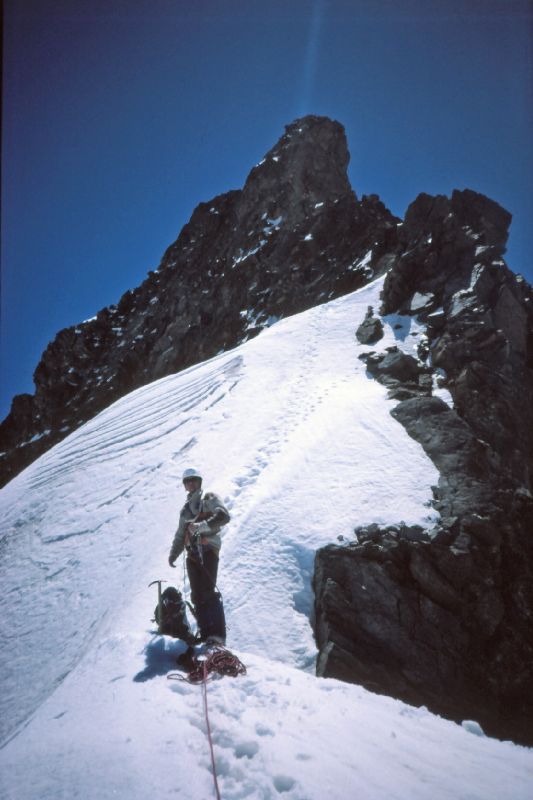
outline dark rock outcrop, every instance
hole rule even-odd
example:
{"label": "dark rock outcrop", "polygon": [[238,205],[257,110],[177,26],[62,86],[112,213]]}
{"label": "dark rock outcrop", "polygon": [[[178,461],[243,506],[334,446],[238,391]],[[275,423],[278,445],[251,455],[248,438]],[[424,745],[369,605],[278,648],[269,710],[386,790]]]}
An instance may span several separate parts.
{"label": "dark rock outcrop", "polygon": [[373,344],[380,340],[383,336],[383,323],[379,317],[374,316],[373,308],[369,305],[367,312],[363,321],[356,331],[356,336],[360,343],[365,344]]}
{"label": "dark rock outcrop", "polygon": [[340,124],[323,117],[308,116],[289,125],[281,139],[251,171],[242,190],[231,191],[197,207],[177,239],[165,253],[160,264],[139,287],[124,294],[117,305],[101,310],[94,319],[61,331],[46,349],[34,373],[35,394],[15,397],[9,417],[0,425],[0,485],[5,483],[41,453],[118,398],[137,387],[201,361],[245,341],[276,320],[356,289],[387,267],[380,259],[397,237],[397,221],[374,194],[358,200],[350,186],[346,173],[349,157],[344,130]]}
{"label": "dark rock outcrop", "polygon": [[[392,266],[385,280],[380,313],[416,315],[426,326],[426,336],[419,346],[419,360],[393,352],[363,354],[369,373],[389,387],[389,395],[401,400],[391,413],[424,448],[439,470],[440,477],[433,501],[441,520],[432,530],[406,535],[394,526],[384,529],[374,524],[356,532],[356,540],[345,546],[329,546],[317,553],[315,574],[316,610],[315,629],[319,651],[317,673],[360,683],[374,690],[420,704],[453,719],[475,718],[489,734],[533,745],[533,293],[526,281],[510,272],[503,261],[510,215],[494,202],[471,191],[454,192],[451,198],[421,195],[408,210],[396,247],[387,257]],[[432,394],[426,377],[438,369],[453,399],[453,408]]]}
{"label": "dark rock outcrop", "polygon": [[386,347],[385,353],[367,352],[358,356],[366,364],[368,372],[377,380],[388,388],[388,394],[391,399],[404,400],[421,395],[431,395],[433,380],[433,371],[429,368],[425,367],[413,357],[403,352],[396,346]]}

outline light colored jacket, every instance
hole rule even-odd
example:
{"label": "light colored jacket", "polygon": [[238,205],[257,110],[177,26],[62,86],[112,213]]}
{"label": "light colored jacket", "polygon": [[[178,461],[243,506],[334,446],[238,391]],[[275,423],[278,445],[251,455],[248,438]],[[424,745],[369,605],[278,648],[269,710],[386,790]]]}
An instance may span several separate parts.
{"label": "light colored jacket", "polygon": [[201,488],[194,492],[189,494],[186,502],[180,512],[179,523],[174,537],[169,556],[170,561],[176,560],[183,551],[187,543],[187,529],[189,524],[199,518],[206,521],[210,530],[202,534],[201,543],[219,551],[221,546],[221,538],[219,533],[222,527],[230,521],[230,515],[221,500],[215,493],[209,492],[204,493]]}

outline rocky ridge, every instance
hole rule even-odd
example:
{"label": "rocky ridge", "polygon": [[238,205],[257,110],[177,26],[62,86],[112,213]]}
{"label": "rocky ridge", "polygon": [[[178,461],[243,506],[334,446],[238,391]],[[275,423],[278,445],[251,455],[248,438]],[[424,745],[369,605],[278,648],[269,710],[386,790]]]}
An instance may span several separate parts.
{"label": "rocky ridge", "polygon": [[283,136],[250,173],[243,188],[219,196],[198,206],[174,243],[167,250],[158,266],[137,289],[126,292],[117,304],[100,310],[94,319],[60,331],[46,349],[34,373],[35,393],[15,396],[10,413],[0,426],[0,486],[8,481],[35,458],[114,401],[134,389],[238,345],[277,320],[358,288],[387,265],[379,259],[396,235],[398,221],[373,194],[358,201],[346,177],[349,155],[343,126],[324,117],[307,116],[288,125]]}
{"label": "rocky ridge", "polygon": [[[401,401],[390,412],[424,448],[441,475],[434,492],[434,504],[441,522],[428,532],[399,525],[382,529],[376,523],[355,531],[354,539],[343,545],[326,547],[317,554],[315,569],[315,629],[319,651],[317,674],[358,682],[374,690],[420,704],[453,719],[475,718],[493,735],[533,745],[533,485],[533,289],[519,276],[513,275],[502,260],[511,215],[492,201],[469,190],[453,193],[451,198],[422,195],[409,207],[395,248],[388,256],[391,267],[384,284],[380,315],[410,315],[425,325],[426,334],[419,346],[418,360],[390,347],[386,352],[369,351],[362,356],[371,375],[389,388],[389,397]],[[432,393],[436,375],[453,397],[453,408]],[[377,318],[371,309],[357,332],[360,342]]]}

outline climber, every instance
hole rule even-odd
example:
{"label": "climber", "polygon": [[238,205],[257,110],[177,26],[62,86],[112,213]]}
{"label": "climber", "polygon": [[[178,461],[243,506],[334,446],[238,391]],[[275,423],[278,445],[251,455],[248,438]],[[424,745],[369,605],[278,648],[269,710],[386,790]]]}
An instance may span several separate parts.
{"label": "climber", "polygon": [[182,478],[184,487],[187,492],[187,500],[180,513],[179,522],[172,544],[168,560],[171,567],[175,566],[175,561],[185,549],[187,554],[186,563],[191,590],[191,598],[198,624],[201,639],[209,644],[225,644],[226,635],[224,610],[221,596],[216,586],[221,540],[219,532],[230,520],[230,515],[218,496],[210,492],[202,493],[202,477],[197,470],[189,468],[184,471]]}

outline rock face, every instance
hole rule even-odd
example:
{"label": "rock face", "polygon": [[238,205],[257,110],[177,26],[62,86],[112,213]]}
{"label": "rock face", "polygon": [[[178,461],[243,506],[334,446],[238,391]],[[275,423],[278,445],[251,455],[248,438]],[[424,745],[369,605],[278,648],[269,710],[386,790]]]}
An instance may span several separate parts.
{"label": "rock face", "polygon": [[[419,346],[419,360],[394,352],[364,354],[369,373],[389,388],[390,397],[400,400],[391,413],[423,447],[440,472],[439,486],[434,487],[434,504],[441,516],[440,524],[428,532],[373,525],[356,531],[356,538],[346,546],[328,546],[317,553],[314,582],[316,598],[315,630],[319,651],[317,674],[341,678],[431,709],[453,719],[476,718],[489,734],[533,745],[533,291],[523,279],[510,272],[502,261],[510,215],[495,203],[471,191],[454,192],[451,198],[421,195],[409,208],[395,248],[386,258],[392,266],[383,286],[381,314],[413,314],[426,325],[426,336]],[[453,408],[432,394],[433,376],[438,370],[453,399]]]}
{"label": "rock face", "polygon": [[9,415],[0,427],[0,486],[48,448],[124,394],[137,387],[201,361],[250,338],[272,322],[358,288],[387,266],[379,259],[397,236],[397,221],[374,195],[358,200],[350,186],[346,173],[349,157],[343,126],[326,118],[309,116],[290,124],[281,139],[252,170],[242,190],[229,192],[199,205],[177,239],[165,253],[158,269],[150,273],[141,286],[124,294],[117,305],[101,310],[92,320],[61,331],[45,351],[34,373],[35,394],[16,396]]}

